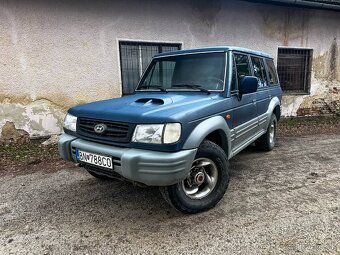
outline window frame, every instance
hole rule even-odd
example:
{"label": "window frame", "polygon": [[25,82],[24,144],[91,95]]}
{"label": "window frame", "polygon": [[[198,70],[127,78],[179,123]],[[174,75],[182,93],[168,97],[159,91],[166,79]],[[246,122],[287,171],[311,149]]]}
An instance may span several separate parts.
{"label": "window frame", "polygon": [[[231,83],[230,85],[230,95],[238,95],[239,93],[239,84],[238,73],[235,59],[234,54],[243,55],[247,56],[248,62],[248,67],[251,75],[253,75],[253,72],[251,64],[250,54],[244,52],[236,51],[232,51],[232,53],[233,67],[231,68],[236,68],[236,81],[237,89],[232,91],[231,90]],[[232,77],[231,78],[231,82],[232,82]],[[230,74],[232,75],[232,73]]]}
{"label": "window frame", "polygon": [[[169,55],[157,57],[153,57],[148,66],[145,70],[138,83],[134,90],[134,92],[141,92],[145,91],[149,92],[150,91],[154,92],[155,91],[159,92],[159,89],[153,89],[155,90],[149,89],[141,89],[137,90],[137,89],[145,79],[144,77],[146,73],[153,66],[151,66],[154,59],[159,59],[163,58],[176,56],[191,55],[205,54],[218,53],[223,53],[225,56],[224,77],[223,83],[224,81],[223,88],[220,90],[207,90],[210,92],[217,92],[219,93],[226,92],[227,84],[227,77],[228,73],[227,72],[229,64],[228,55],[228,51],[210,51],[208,52],[202,52],[186,53],[182,53]],[[183,88],[180,88],[176,89],[168,89],[166,90],[170,92],[173,91],[198,91],[196,90]]]}
{"label": "window frame", "polygon": [[254,72],[252,57],[257,58],[261,60],[262,60],[264,70],[263,74],[265,79],[266,85],[265,85],[261,87],[259,87],[259,85],[257,90],[267,89],[267,88],[271,86],[269,86],[269,82],[266,63],[264,62],[266,62],[264,57],[252,54],[250,54],[251,67],[252,71],[252,75],[258,79],[257,75],[256,77],[255,74],[255,70]]}
{"label": "window frame", "polygon": [[[310,95],[311,87],[312,74],[313,56],[313,49],[311,48],[295,47],[278,47],[277,54],[277,62],[276,67],[278,78],[279,81],[282,89],[283,94],[292,95]],[[295,89],[288,89],[290,90],[285,89],[282,83],[285,79],[281,79],[280,77],[279,68],[279,63],[280,57],[279,59],[280,54],[286,54],[288,55],[290,53],[280,53],[280,50],[302,51],[306,52],[304,53],[305,61],[305,65],[301,66],[304,70],[303,83],[304,81],[304,88],[303,90]]]}
{"label": "window frame", "polygon": [[[280,81],[278,75],[277,68],[274,62],[274,59],[272,58],[264,58],[264,62],[267,74],[268,86],[269,87],[279,86],[280,85]],[[271,84],[270,82],[269,71],[269,67],[267,63],[267,60],[272,61],[274,66],[275,72],[277,83],[275,83]]]}
{"label": "window frame", "polygon": [[[239,92],[239,87],[237,75],[237,69],[235,60],[233,52],[232,52],[231,56],[232,56],[231,76],[230,80],[230,95],[237,95]],[[235,83],[236,83],[235,85],[236,89],[234,90],[231,89],[232,88],[233,76],[234,68],[235,70]]]}
{"label": "window frame", "polygon": [[[131,95],[135,93],[136,88],[147,69],[148,69],[153,57],[153,55],[151,59],[144,70],[142,70],[141,74],[133,89],[130,93],[124,93],[124,85],[127,86],[129,85],[125,84],[124,78],[123,71],[123,64],[122,59],[123,57],[122,46],[128,45],[137,46],[157,46],[158,48],[158,52],[154,54],[154,55],[165,52],[167,51],[162,51],[163,46],[164,47],[178,47],[178,50],[181,50],[183,46],[183,42],[175,42],[157,41],[153,41],[133,40],[119,39],[118,42],[118,50],[119,62],[120,74],[121,94],[122,96]],[[142,56],[139,56],[140,59],[142,59]]]}

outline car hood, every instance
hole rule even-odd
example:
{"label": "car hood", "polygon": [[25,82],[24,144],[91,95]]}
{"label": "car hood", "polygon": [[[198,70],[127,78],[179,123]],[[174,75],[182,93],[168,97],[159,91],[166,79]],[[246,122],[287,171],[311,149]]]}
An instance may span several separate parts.
{"label": "car hood", "polygon": [[209,94],[198,92],[180,92],[176,93],[172,92],[167,93],[163,92],[140,92],[133,95],[112,99],[95,102],[77,106],[70,109],[69,113],[75,116],[123,122],[136,123],[159,123],[179,121],[190,121],[202,117],[209,114],[206,110],[207,105],[213,104],[219,96],[218,94]]}

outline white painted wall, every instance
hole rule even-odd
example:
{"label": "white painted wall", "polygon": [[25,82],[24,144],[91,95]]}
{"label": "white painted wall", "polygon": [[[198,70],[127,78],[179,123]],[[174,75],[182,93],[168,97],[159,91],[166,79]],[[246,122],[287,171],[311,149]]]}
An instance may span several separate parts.
{"label": "white painted wall", "polygon": [[[316,96],[328,97],[328,87],[339,86],[340,74],[340,56],[337,57],[337,68],[335,77],[329,80],[329,51],[335,38],[340,39],[340,12],[310,10],[257,4],[241,1],[134,1],[130,0],[122,1],[21,1],[9,0],[0,2],[0,130],[6,121],[13,121],[17,128],[25,129],[33,136],[47,135],[60,132],[63,115],[67,108],[80,103],[121,96],[121,88],[118,45],[119,39],[137,40],[156,42],[182,42],[184,49],[198,47],[225,45],[234,45],[268,52],[276,58],[278,46],[305,47],[314,49],[312,93],[312,97],[292,96],[284,98],[283,115],[295,115],[298,108],[311,101]],[[339,43],[337,47],[340,52]]]}

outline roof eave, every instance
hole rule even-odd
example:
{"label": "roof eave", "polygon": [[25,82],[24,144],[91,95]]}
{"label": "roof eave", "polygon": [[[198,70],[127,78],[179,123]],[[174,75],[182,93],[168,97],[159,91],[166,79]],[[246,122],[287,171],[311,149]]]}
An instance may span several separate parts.
{"label": "roof eave", "polygon": [[307,8],[325,10],[337,11],[340,12],[340,1],[339,4],[333,4],[320,2],[301,0],[242,0],[244,1],[260,3],[269,4],[280,5],[298,7],[303,8]]}

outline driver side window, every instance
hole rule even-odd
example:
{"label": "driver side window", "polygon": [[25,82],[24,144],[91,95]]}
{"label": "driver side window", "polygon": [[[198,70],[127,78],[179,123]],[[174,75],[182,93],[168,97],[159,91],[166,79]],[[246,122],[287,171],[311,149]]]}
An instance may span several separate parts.
{"label": "driver side window", "polygon": [[237,79],[239,84],[241,80],[244,76],[250,76],[251,74],[250,68],[248,55],[240,54],[235,54],[235,63],[237,71]]}
{"label": "driver side window", "polygon": [[245,76],[250,76],[251,74],[248,55],[238,53],[234,53],[233,56],[234,63],[233,68],[233,75],[231,87],[231,91],[235,91],[238,90],[238,85],[236,84],[240,84],[241,79]]}

